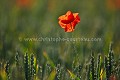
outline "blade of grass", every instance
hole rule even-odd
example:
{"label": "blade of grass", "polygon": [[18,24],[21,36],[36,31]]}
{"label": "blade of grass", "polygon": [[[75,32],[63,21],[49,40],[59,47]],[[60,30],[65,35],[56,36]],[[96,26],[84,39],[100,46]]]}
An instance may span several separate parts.
{"label": "blade of grass", "polygon": [[71,78],[76,80],[80,80],[76,75],[69,70],[67,68],[68,73],[70,74]]}
{"label": "blade of grass", "polygon": [[43,52],[43,55],[47,60],[52,67],[53,68],[55,68],[55,64],[53,62],[49,57],[46,52]]}
{"label": "blade of grass", "polygon": [[55,68],[50,74],[47,80],[54,80],[56,75],[56,73]]}

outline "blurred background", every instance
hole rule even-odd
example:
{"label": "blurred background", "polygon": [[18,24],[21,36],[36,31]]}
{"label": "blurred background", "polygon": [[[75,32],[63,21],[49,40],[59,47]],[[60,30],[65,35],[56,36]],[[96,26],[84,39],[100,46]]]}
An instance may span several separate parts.
{"label": "blurred background", "polygon": [[[113,41],[113,49],[115,53],[116,56],[120,55],[120,4],[120,0],[90,0],[92,1],[84,0],[1,0],[0,3],[0,62],[6,62],[4,61],[9,60],[13,61],[16,51],[17,51],[22,55],[26,53],[27,51],[30,55],[32,52],[36,56],[39,61],[39,63],[43,64],[44,62],[43,51],[45,51],[53,61],[54,63],[58,63],[60,61],[67,64],[71,64],[74,58],[79,55],[79,60],[82,61],[91,53],[91,49],[96,54],[100,53],[105,54],[109,53],[108,52],[108,47],[111,41],[112,43]],[[77,25],[74,32],[68,33],[64,32],[64,30],[59,26],[58,21],[58,17],[66,13],[69,10],[73,12],[78,12],[81,20],[79,24],[77,24]],[[89,41],[85,42],[85,41],[68,42],[62,41],[58,42],[40,41],[24,41],[23,39],[28,37],[31,38],[36,37],[34,38],[45,37],[51,37],[72,38],[80,37],[93,38],[101,38],[101,41],[97,42],[93,41]]]}

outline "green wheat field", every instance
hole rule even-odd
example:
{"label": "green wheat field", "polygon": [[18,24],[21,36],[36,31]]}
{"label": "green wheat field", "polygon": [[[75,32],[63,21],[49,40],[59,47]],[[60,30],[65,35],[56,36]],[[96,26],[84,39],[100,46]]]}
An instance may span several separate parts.
{"label": "green wheat field", "polygon": [[[120,0],[89,0],[91,1],[85,0],[0,0],[0,80],[120,80]],[[80,22],[75,26],[75,30],[72,32],[65,32],[61,27],[58,22],[59,16],[64,15],[67,11],[71,11],[74,13],[79,13],[80,18]]]}

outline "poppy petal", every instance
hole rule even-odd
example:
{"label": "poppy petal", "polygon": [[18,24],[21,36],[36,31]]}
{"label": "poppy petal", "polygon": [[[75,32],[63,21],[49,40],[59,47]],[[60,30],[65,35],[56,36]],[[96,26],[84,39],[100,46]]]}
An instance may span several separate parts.
{"label": "poppy petal", "polygon": [[73,13],[74,18],[76,18],[76,15],[77,17],[79,13]]}
{"label": "poppy petal", "polygon": [[62,23],[60,19],[59,24],[62,28],[65,28],[66,26],[66,24]]}
{"label": "poppy petal", "polygon": [[74,17],[72,12],[70,11],[69,10],[66,14],[67,18],[67,21],[68,19],[71,23],[74,19]]}
{"label": "poppy petal", "polygon": [[67,24],[73,21],[74,19],[74,17],[71,11],[69,11],[64,15],[60,16],[58,19],[62,21],[60,22],[64,22],[62,23]]}
{"label": "poppy petal", "polygon": [[71,24],[67,24],[67,26],[65,28],[65,32],[73,32],[74,30],[73,26]]}
{"label": "poppy petal", "polygon": [[62,23],[66,24],[70,23],[70,22],[67,17],[67,15],[63,15],[61,16],[57,19],[61,20]]}
{"label": "poppy petal", "polygon": [[72,26],[74,29],[77,23],[76,21],[72,22],[71,23]]}
{"label": "poppy petal", "polygon": [[75,19],[74,21],[77,21],[77,23],[80,22],[80,17],[77,15],[80,13],[75,13],[73,14]]}
{"label": "poppy petal", "polygon": [[65,15],[63,15],[58,18],[60,20],[64,20],[65,19]]}

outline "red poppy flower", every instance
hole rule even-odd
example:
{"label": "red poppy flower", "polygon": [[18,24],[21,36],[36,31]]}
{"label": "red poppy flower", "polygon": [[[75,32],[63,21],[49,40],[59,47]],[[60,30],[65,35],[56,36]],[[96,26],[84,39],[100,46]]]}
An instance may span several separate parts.
{"label": "red poppy flower", "polygon": [[77,15],[80,13],[73,13],[70,11],[69,11],[64,15],[63,15],[58,18],[59,20],[59,24],[63,29],[64,27],[65,32],[73,32],[75,28],[76,24],[78,24],[80,21],[80,17]]}
{"label": "red poppy flower", "polygon": [[109,79],[110,80],[117,80],[115,75],[111,75]]}
{"label": "red poppy flower", "polygon": [[107,4],[107,8],[110,10],[119,10],[120,8],[120,0],[108,0],[106,2]]}
{"label": "red poppy flower", "polygon": [[17,6],[22,7],[26,7],[26,8],[31,6],[33,2],[33,0],[16,0]]}

